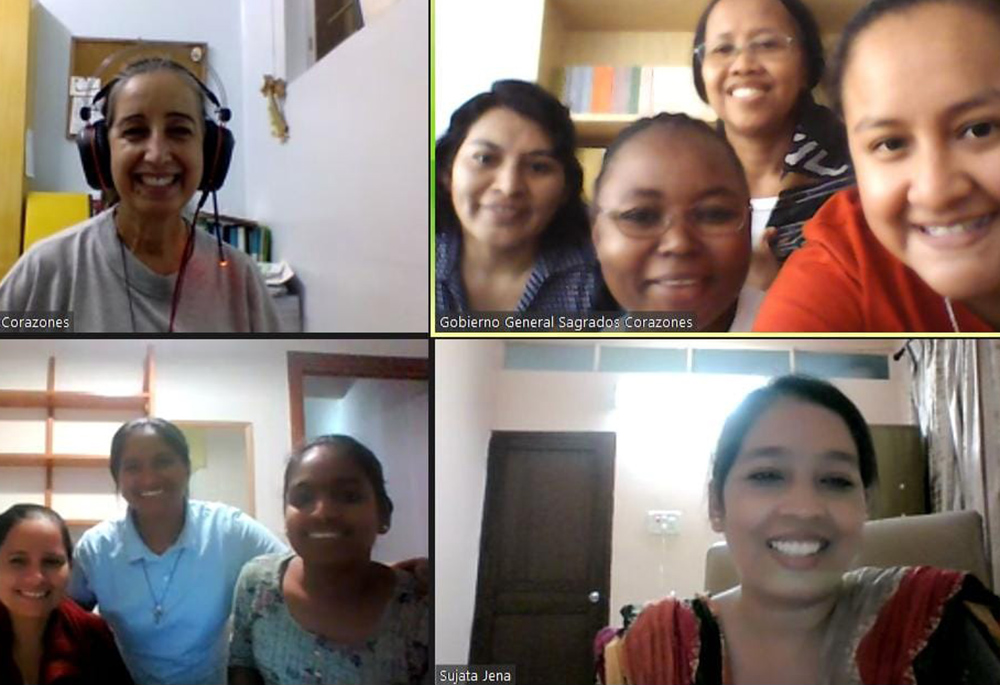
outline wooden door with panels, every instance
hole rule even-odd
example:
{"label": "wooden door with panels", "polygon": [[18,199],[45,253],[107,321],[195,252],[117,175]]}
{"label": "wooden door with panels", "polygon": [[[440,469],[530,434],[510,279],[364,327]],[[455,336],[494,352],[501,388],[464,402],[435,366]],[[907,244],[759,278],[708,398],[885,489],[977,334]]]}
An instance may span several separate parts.
{"label": "wooden door with panels", "polygon": [[517,682],[525,685],[593,682],[592,641],[597,631],[608,623],[611,553],[615,434],[606,432],[494,432],[490,442],[470,663],[480,665],[515,665]]}

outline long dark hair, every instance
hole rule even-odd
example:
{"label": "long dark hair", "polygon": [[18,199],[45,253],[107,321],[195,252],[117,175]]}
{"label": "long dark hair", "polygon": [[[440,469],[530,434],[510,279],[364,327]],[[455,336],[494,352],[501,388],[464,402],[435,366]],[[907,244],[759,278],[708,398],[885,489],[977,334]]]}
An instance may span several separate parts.
{"label": "long dark hair", "polygon": [[536,84],[515,80],[502,80],[494,83],[489,91],[478,94],[463,104],[452,114],[448,129],[437,141],[435,166],[436,182],[435,212],[437,233],[461,230],[447,183],[451,173],[457,151],[465,140],[471,127],[487,112],[495,108],[509,109],[539,125],[551,139],[554,156],[564,171],[566,198],[541,237],[542,246],[585,244],[589,237],[587,210],[582,198],[583,170],[576,156],[576,135],[569,111],[560,101]]}

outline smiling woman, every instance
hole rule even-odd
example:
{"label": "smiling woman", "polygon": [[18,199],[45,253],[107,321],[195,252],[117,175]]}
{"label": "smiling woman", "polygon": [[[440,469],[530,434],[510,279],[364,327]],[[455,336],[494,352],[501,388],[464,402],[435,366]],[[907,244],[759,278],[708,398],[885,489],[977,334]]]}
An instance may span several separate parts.
{"label": "smiling woman", "polygon": [[604,646],[604,681],[608,683],[798,684],[985,682],[997,682],[1000,677],[1000,600],[970,574],[927,567],[849,570],[860,549],[863,527],[878,474],[869,430],[859,410],[835,387],[820,380],[786,375],[749,394],[727,419],[717,443],[709,488],[712,528],[723,533],[740,576],[740,585],[719,595],[684,601],[665,599],[646,608],[625,633]]}
{"label": "smiling woman", "polygon": [[0,682],[13,685],[25,683],[62,683],[69,685],[97,682],[124,685],[132,682],[116,647],[112,633],[103,619],[80,608],[66,593],[73,561],[72,544],[66,524],[56,512],[35,504],[17,504],[0,515]]}
{"label": "smiling woman", "polygon": [[581,194],[583,172],[575,154],[575,132],[567,108],[536,84],[518,81],[498,81],[489,92],[477,95],[453,113],[448,130],[436,143],[436,305],[439,315],[476,311],[514,311],[522,313],[571,313],[591,311],[597,277],[594,254],[587,236],[587,217]]}
{"label": "smiling woman", "polygon": [[[1000,330],[1000,77],[1000,5],[989,0],[876,0],[868,4],[845,28],[832,73],[833,91],[847,127],[850,150],[856,167],[858,188],[836,194],[804,229],[808,242],[783,268],[762,307],[755,331],[911,331],[990,332]],[[834,293],[831,297],[817,297],[823,291]]]}
{"label": "smiling woman", "polygon": [[[104,190],[115,205],[90,220],[34,245],[0,283],[0,310],[29,313],[72,313],[76,332],[265,332],[278,330],[277,316],[258,269],[245,255],[214,241],[182,214],[197,189],[207,193],[222,186],[234,144],[230,132],[206,116],[205,99],[217,100],[188,70],[170,60],[144,59],[129,66],[94,99],[102,103],[103,118],[82,131],[80,145],[85,172],[92,186]],[[220,108],[219,119],[224,124],[230,112]]]}

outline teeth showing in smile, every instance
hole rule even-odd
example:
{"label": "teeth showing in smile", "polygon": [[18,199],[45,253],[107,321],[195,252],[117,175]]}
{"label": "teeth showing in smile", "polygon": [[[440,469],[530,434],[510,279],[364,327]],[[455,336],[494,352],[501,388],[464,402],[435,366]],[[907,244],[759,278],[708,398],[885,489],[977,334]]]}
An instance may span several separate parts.
{"label": "teeth showing in smile", "polygon": [[143,184],[158,187],[168,186],[173,183],[177,176],[173,175],[165,176],[141,175],[140,178]]}
{"label": "teeth showing in smile", "polygon": [[41,599],[48,596],[48,591],[38,592],[19,591],[21,595],[31,599]]}
{"label": "teeth showing in smile", "polygon": [[309,537],[313,539],[338,539],[344,536],[342,532],[318,532],[310,533]]}
{"label": "teeth showing in smile", "polygon": [[773,540],[768,542],[768,546],[772,549],[787,556],[802,557],[813,555],[825,548],[825,543],[818,541],[791,541]]}
{"label": "teeth showing in smile", "polygon": [[163,493],[162,489],[151,491],[145,491],[139,494],[143,497],[150,497],[157,496]]}
{"label": "teeth showing in smile", "polygon": [[993,219],[994,215],[991,214],[969,221],[945,225],[923,225],[918,227],[922,232],[933,237],[948,235],[954,235],[974,231],[984,227]]}
{"label": "teeth showing in smile", "polygon": [[763,93],[764,91],[761,89],[753,87],[737,87],[730,92],[731,96],[737,98],[749,98]]}
{"label": "teeth showing in smile", "polygon": [[695,285],[699,283],[699,279],[662,279],[660,282],[665,285],[673,287],[683,287]]}

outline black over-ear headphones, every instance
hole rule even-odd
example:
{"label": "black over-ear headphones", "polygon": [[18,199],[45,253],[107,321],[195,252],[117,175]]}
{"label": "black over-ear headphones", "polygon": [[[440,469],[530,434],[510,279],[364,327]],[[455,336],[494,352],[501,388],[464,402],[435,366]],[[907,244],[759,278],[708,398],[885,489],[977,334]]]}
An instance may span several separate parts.
{"label": "black over-ear headphones", "polygon": [[[148,58],[133,63],[130,68],[148,61],[162,61],[190,76],[199,87],[204,96],[215,106],[219,124],[207,117],[204,122],[205,130],[203,145],[203,174],[197,189],[206,192],[216,191],[222,186],[228,171],[235,143],[232,132],[224,126],[231,118],[231,110],[221,106],[217,96],[185,67],[173,61],[160,58]],[[108,97],[113,87],[119,82],[121,78],[113,78],[93,98],[90,105],[81,108],[80,115],[86,124],[77,135],[77,144],[88,185],[93,189],[106,191],[114,187],[111,171],[109,138],[106,118],[90,123],[91,110],[100,101],[102,114],[107,114]]]}

